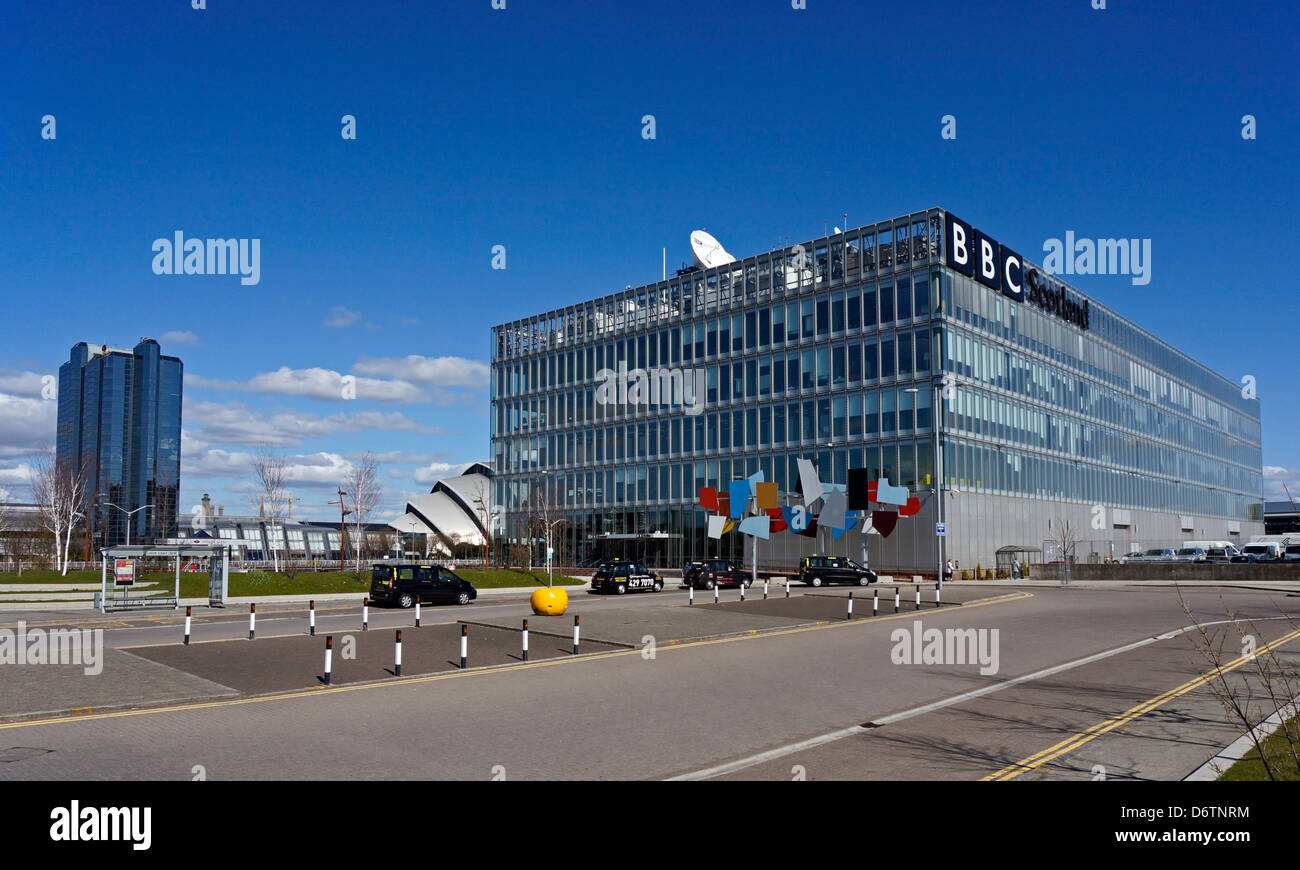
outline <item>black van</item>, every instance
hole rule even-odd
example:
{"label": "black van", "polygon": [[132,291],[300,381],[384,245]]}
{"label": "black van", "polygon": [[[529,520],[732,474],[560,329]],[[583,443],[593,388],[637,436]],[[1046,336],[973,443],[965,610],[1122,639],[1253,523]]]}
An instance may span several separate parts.
{"label": "black van", "polygon": [[459,577],[443,566],[406,563],[373,564],[370,598],[377,603],[390,603],[405,608],[413,607],[417,599],[423,603],[451,603],[466,605],[477,598],[477,591],[471,583]]}

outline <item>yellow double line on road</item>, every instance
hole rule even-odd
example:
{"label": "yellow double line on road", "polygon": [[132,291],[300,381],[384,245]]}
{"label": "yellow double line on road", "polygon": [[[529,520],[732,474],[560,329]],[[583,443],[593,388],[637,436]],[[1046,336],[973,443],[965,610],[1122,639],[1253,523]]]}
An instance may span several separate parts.
{"label": "yellow double line on road", "polygon": [[1242,656],[1216,669],[1207,672],[1185,683],[1146,701],[1112,718],[1099,723],[1027,758],[982,778],[981,781],[1008,781],[1033,770],[1081,747],[1099,737],[1131,722],[1143,715],[1236,669],[1275,648],[1300,637],[1300,629],[1289,633],[1256,650],[1253,656]]}

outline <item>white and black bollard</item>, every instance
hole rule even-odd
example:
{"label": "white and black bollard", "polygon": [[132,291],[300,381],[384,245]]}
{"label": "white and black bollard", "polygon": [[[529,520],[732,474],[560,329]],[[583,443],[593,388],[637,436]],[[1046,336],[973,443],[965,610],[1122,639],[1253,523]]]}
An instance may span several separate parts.
{"label": "white and black bollard", "polygon": [[316,636],[316,617],[314,599],[309,602],[309,636]]}
{"label": "white and black bollard", "polygon": [[894,607],[894,611],[896,614],[900,612],[900,591],[901,587],[895,586]]}
{"label": "white and black bollard", "polygon": [[189,645],[191,632],[191,606],[187,606],[186,611],[184,629],[184,645]]}
{"label": "white and black bollard", "polygon": [[791,578],[787,576],[785,580],[785,598],[789,598],[790,596]]}
{"label": "white and black bollard", "polygon": [[847,601],[847,605],[846,620],[851,620],[853,616],[853,592],[850,590]]}
{"label": "white and black bollard", "polygon": [[573,642],[572,654],[575,655],[579,654],[580,634],[580,616],[575,615],[574,619]]}
{"label": "white and black bollard", "polygon": [[936,585],[935,594],[935,604],[936,608],[941,607],[941,589],[939,585]]}
{"label": "white and black bollard", "polygon": [[462,623],[460,665],[461,669],[467,669],[468,640],[468,626]]}
{"label": "white and black bollard", "polygon": [[420,627],[421,623],[420,599],[417,595],[415,603],[415,627]]}
{"label": "white and black bollard", "polygon": [[369,599],[366,597],[363,601],[362,624],[362,631],[368,631],[368,617]]}
{"label": "white and black bollard", "polygon": [[692,582],[688,587],[688,592],[689,596],[688,605],[693,606],[694,596],[694,586]]}
{"label": "white and black bollard", "polygon": [[714,585],[713,592],[714,604],[719,604],[719,586],[716,582]]}
{"label": "white and black bollard", "polygon": [[332,651],[332,636],[326,636],[324,672],[324,684],[329,685],[331,681]]}
{"label": "white and black bollard", "polygon": [[395,668],[394,670],[395,676],[401,677],[402,653],[402,631],[397,628],[395,643]]}
{"label": "white and black bollard", "polygon": [[915,587],[915,609],[919,611],[921,604],[921,593],[920,588],[918,583]]}
{"label": "white and black bollard", "polygon": [[746,585],[743,580],[740,583],[740,601],[743,603],[745,599],[745,595]]}
{"label": "white and black bollard", "polygon": [[878,609],[879,605],[878,594],[878,589],[873,591],[873,617],[878,616]]}
{"label": "white and black bollard", "polygon": [[529,656],[528,639],[529,624],[527,619],[523,619],[522,636],[522,661],[528,661]]}
{"label": "white and black bollard", "polygon": [[249,640],[253,640],[255,636],[255,623],[256,607],[255,603],[250,603],[249,630]]}
{"label": "white and black bollard", "polygon": [[769,582],[765,577],[763,588],[763,599],[768,600]]}

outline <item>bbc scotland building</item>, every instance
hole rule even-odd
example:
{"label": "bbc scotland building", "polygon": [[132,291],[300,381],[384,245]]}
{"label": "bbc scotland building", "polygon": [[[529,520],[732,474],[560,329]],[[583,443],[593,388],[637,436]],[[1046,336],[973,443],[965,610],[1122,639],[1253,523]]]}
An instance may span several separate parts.
{"label": "bbc scotland building", "polygon": [[[709,540],[698,490],[761,472],[779,485],[783,505],[799,501],[796,459],[814,460],[822,482],[845,483],[850,467],[907,487],[921,501],[921,514],[900,519],[892,535],[866,534],[868,559],[878,571],[933,572],[942,554],[965,569],[1060,558],[1064,523],[1073,527],[1077,562],[1115,560],[1132,550],[1201,538],[1245,542],[1263,531],[1259,401],[1244,397],[1239,387],[942,209],[932,209],[712,267],[688,269],[661,281],[500,325],[492,329],[491,428],[495,544],[536,545],[553,525],[559,562],[571,564],[622,555],[669,567],[704,557],[743,558],[741,534]],[[862,525],[837,541],[779,533],[760,545],[759,568],[793,566],[801,554],[828,551],[858,557],[864,552]],[[647,397],[624,384],[609,402],[610,371],[633,384],[637,370],[679,369],[687,395]],[[688,393],[697,369],[704,392],[702,407]]]}

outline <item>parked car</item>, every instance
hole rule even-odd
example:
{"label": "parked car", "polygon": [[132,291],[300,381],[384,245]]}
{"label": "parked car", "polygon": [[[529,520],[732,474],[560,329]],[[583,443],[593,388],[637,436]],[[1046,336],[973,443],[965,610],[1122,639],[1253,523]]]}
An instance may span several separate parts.
{"label": "parked car", "polygon": [[682,569],[683,584],[692,585],[693,578],[698,574],[699,570],[706,562],[699,560],[687,563]]}
{"label": "parked car", "polygon": [[477,598],[477,591],[473,585],[441,565],[434,565],[403,563],[373,564],[370,597],[373,602],[392,604],[405,608],[413,607],[415,602],[468,604]]}
{"label": "parked car", "polygon": [[604,562],[597,569],[592,579],[591,586],[593,592],[611,592],[621,595],[631,591],[661,591],[664,585],[662,576],[653,573],[639,563],[622,561]]}
{"label": "parked car", "polygon": [[1206,561],[1212,563],[1226,563],[1231,561],[1233,556],[1239,555],[1239,551],[1234,547],[1214,547],[1206,550]]}
{"label": "parked car", "polygon": [[735,587],[752,585],[752,578],[749,572],[742,567],[724,560],[706,560],[700,564],[699,569],[685,582],[694,588],[712,589],[716,586],[721,587]]}
{"label": "parked car", "polygon": [[1243,547],[1239,555],[1232,558],[1232,562],[1272,562],[1279,561],[1282,550],[1279,544],[1271,543],[1261,543],[1259,544],[1248,544]]}
{"label": "parked car", "polygon": [[1185,547],[1177,550],[1175,554],[1175,560],[1181,562],[1186,562],[1203,563],[1207,561],[1207,555],[1205,549],[1198,547]]}
{"label": "parked car", "polygon": [[1120,564],[1126,564],[1132,562],[1141,562],[1144,555],[1144,551],[1134,551],[1121,556],[1118,560]]}
{"label": "parked car", "polygon": [[1176,557],[1175,551],[1170,548],[1152,548],[1144,551],[1141,558],[1134,561],[1147,562],[1168,562],[1175,561]]}
{"label": "parked car", "polygon": [[1300,544],[1292,544],[1287,546],[1282,556],[1282,561],[1300,561]]}
{"label": "parked car", "polygon": [[875,572],[845,557],[818,555],[802,558],[798,578],[801,582],[814,587],[836,583],[849,583],[865,586],[878,581]]}

